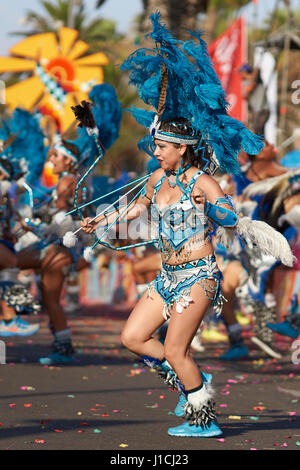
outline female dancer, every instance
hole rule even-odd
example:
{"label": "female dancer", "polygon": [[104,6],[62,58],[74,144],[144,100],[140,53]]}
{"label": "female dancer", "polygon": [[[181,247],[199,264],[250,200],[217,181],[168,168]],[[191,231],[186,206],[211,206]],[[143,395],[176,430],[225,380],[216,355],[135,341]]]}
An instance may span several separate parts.
{"label": "female dancer", "polygon": [[50,159],[53,165],[53,172],[60,177],[57,187],[54,191],[52,203],[47,213],[54,217],[48,227],[48,235],[42,242],[24,249],[17,253],[18,265],[21,269],[41,269],[43,303],[49,316],[51,330],[54,336],[53,353],[44,358],[40,358],[39,362],[43,364],[68,364],[74,361],[71,333],[67,323],[67,318],[60,303],[60,298],[65,278],[70,267],[75,264],[77,270],[87,265],[83,258],[78,259],[79,253],[64,247],[59,240],[73,223],[70,216],[64,218],[60,221],[55,220],[55,215],[60,212],[67,212],[73,206],[76,183],[76,171],[79,159],[79,151],[75,145],[67,141],[62,141],[53,148]]}
{"label": "female dancer", "polygon": [[39,329],[39,324],[31,324],[20,318],[19,314],[35,311],[39,311],[40,306],[33,298],[24,286],[18,280],[18,276],[17,259],[14,246],[15,241],[16,241],[11,229],[13,219],[15,216],[9,194],[9,192],[13,185],[18,186],[13,182],[14,172],[13,167],[10,161],[6,158],[0,158],[0,286],[2,319],[0,322],[0,336],[6,337],[13,336],[27,336],[36,333]]}
{"label": "female dancer", "polygon": [[[191,418],[196,423],[191,426],[182,426],[169,430],[170,435],[220,435],[221,431],[215,422],[211,400],[212,396],[210,387],[204,383],[205,377],[199,370],[189,353],[189,346],[211,302],[219,312],[222,304],[222,295],[220,289],[220,275],[215,259],[209,235],[211,229],[207,215],[207,211],[217,221],[227,227],[234,227],[238,220],[223,192],[214,179],[192,164],[197,160],[191,146],[200,138],[192,137],[194,131],[186,120],[174,119],[162,123],[155,139],[155,154],[162,168],[155,171],[149,179],[146,192],[126,214],[126,219],[131,220],[141,215],[142,211],[151,205],[153,218],[160,220],[159,225],[160,234],[159,243],[163,264],[161,272],[152,283],[149,293],[144,293],[131,314],[123,330],[121,340],[127,348],[152,362],[164,368],[170,365],[177,375],[191,406],[202,410],[209,423],[206,429],[196,425],[199,421],[202,425],[201,414],[190,410]],[[92,233],[102,221],[110,224],[116,214],[96,219],[92,222],[88,219],[81,223],[85,233]],[[152,336],[169,316],[170,320],[164,345]],[[173,184],[173,178],[178,177],[181,187]],[[165,141],[165,134],[172,137],[172,142]],[[190,138],[191,145],[185,143]]]}
{"label": "female dancer", "polygon": [[[196,33],[199,43],[192,41],[184,43],[175,40],[165,26],[160,24],[160,14],[151,15],[153,26],[152,38],[157,46],[152,49],[140,49],[131,55],[123,65],[123,70],[129,70],[131,80],[138,88],[139,94],[145,103],[153,105],[157,110],[156,116],[150,111],[133,109],[133,113],[138,122],[150,129],[150,136],[142,141],[144,146],[155,146],[154,154],[162,167],[150,176],[144,190],[135,204],[130,204],[126,211],[111,213],[82,221],[81,226],[86,233],[92,233],[98,225],[110,224],[117,218],[130,220],[139,216],[150,206],[152,218],[158,227],[158,244],[162,257],[162,269],[156,279],[150,284],[148,293],[144,293],[126,323],[122,333],[122,342],[128,349],[142,356],[146,364],[156,368],[169,384],[182,391],[180,406],[176,407],[175,415],[184,415],[186,420],[183,424],[168,430],[170,436],[216,437],[222,433],[216,421],[210,375],[201,373],[189,353],[189,346],[210,303],[217,313],[221,313],[223,298],[220,288],[220,273],[215,259],[210,237],[212,230],[212,221],[229,229],[237,227],[238,233],[246,232],[252,222],[247,220],[241,223],[224,193],[211,175],[219,164],[230,173],[238,170],[237,156],[242,146],[250,154],[257,154],[262,146],[261,141],[241,124],[227,115],[224,93],[210,61],[205,44]],[[170,321],[164,345],[152,336],[168,317]],[[289,263],[292,258],[288,250]]]}

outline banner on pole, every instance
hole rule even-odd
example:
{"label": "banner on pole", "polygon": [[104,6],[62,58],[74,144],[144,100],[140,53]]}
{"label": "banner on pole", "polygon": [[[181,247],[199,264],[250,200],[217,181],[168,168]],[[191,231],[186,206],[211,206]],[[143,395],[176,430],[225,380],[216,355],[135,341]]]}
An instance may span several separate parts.
{"label": "banner on pole", "polygon": [[221,35],[209,45],[208,50],[214,64],[214,67],[220,79],[230,105],[229,114],[236,119],[246,122],[247,118],[247,103],[243,98],[242,85],[242,81],[238,71],[242,64],[247,62],[247,46],[246,23],[245,17],[241,16]]}

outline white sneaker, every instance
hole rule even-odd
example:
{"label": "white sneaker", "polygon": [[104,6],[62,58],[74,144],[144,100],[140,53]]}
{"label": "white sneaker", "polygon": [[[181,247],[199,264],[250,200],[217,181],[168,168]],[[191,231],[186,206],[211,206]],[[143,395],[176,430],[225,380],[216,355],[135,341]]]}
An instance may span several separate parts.
{"label": "white sneaker", "polygon": [[192,341],[190,346],[191,346],[192,349],[198,352],[203,352],[205,349],[202,344],[201,342],[200,335],[198,334],[196,334]]}

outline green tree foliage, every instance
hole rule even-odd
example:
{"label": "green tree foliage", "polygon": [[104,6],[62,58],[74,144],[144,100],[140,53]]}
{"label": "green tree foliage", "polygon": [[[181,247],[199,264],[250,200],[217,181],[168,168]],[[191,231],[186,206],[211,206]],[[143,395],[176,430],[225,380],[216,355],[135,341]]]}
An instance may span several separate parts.
{"label": "green tree foliage", "polygon": [[[71,2],[66,0],[55,0],[51,1],[43,0],[38,1],[46,14],[40,14],[32,10],[28,10],[24,19],[24,23],[29,27],[29,31],[16,32],[10,33],[16,35],[29,36],[35,34],[50,32],[57,32],[61,26],[68,26],[70,21],[70,6]],[[84,1],[80,0],[73,4],[74,12],[72,16],[72,25],[79,33],[79,38],[89,44],[92,50],[97,46],[99,42],[117,42],[122,36],[116,32],[116,26],[114,21],[108,19],[104,19],[98,16],[89,21],[86,7]]]}

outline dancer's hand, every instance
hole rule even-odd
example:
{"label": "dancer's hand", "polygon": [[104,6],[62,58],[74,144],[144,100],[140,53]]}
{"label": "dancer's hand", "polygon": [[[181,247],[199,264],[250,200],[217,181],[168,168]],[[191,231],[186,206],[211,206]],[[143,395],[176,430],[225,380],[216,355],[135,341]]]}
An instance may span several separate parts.
{"label": "dancer's hand", "polygon": [[91,217],[86,217],[82,222],[81,220],[80,225],[82,229],[84,232],[89,234],[93,233],[96,228],[97,223],[96,225],[95,221],[93,221]]}
{"label": "dancer's hand", "polygon": [[198,205],[205,205],[206,200],[206,196],[204,192],[198,188],[197,187],[197,191],[194,192],[193,196],[194,202]]}

